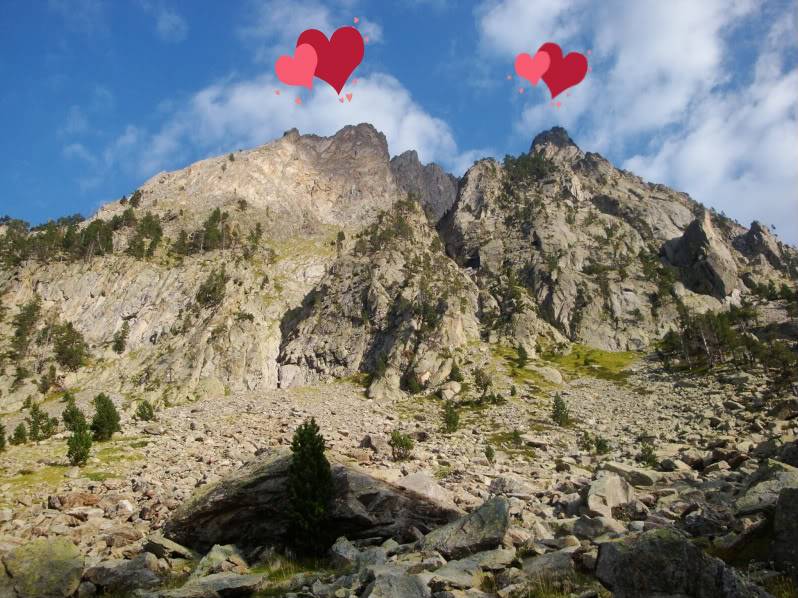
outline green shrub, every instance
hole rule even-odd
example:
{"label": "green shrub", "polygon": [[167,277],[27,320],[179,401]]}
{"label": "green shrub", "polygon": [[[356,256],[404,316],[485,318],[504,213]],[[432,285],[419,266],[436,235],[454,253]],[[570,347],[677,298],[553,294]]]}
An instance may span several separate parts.
{"label": "green shrub", "polygon": [[67,444],[68,449],[67,453],[67,457],[71,465],[76,466],[84,465],[87,462],[92,444],[92,435],[85,423],[85,418],[83,423],[77,425],[68,439]]}
{"label": "green shrub", "polygon": [[5,451],[6,447],[6,429],[5,425],[1,422],[0,423],[0,452]]}
{"label": "green shrub", "polygon": [[450,371],[449,380],[455,382],[462,383],[464,379],[463,375],[457,363],[454,362]]}
{"label": "green shrub", "polygon": [[145,421],[152,421],[156,419],[155,411],[153,406],[149,401],[145,399],[140,402],[135,413],[136,417],[140,420]]}
{"label": "green shrub", "polygon": [[570,417],[568,408],[566,402],[559,393],[555,396],[554,401],[552,415],[552,420],[560,426],[565,427],[570,423]]}
{"label": "green shrub", "polygon": [[595,449],[598,454],[605,454],[611,452],[611,447],[608,440],[601,436],[594,436],[594,443]]}
{"label": "green shrub", "polygon": [[490,445],[489,444],[485,447],[484,452],[485,456],[488,461],[491,465],[494,464],[495,460],[495,452],[494,448]]}
{"label": "green shrub", "polygon": [[637,459],[644,465],[651,468],[656,468],[658,464],[658,460],[655,453],[655,448],[653,444],[647,441],[642,443],[641,447],[641,451]]}
{"label": "green shrub", "polygon": [[423,387],[415,373],[411,372],[405,376],[405,387],[407,391],[411,394],[416,394],[420,393],[423,389]]}
{"label": "green shrub", "polygon": [[405,460],[409,458],[414,445],[412,438],[409,436],[397,430],[393,430],[389,443],[392,450],[392,456],[395,461]]}
{"label": "green shrub", "polygon": [[12,445],[19,445],[27,443],[28,439],[27,434],[27,430],[25,424],[19,423],[16,427],[10,441]]}
{"label": "green shrub", "polygon": [[459,426],[459,412],[456,404],[451,400],[445,402],[443,412],[443,430],[448,433],[455,432]]}
{"label": "green shrub", "polygon": [[517,447],[521,446],[522,442],[522,435],[519,429],[513,429],[510,434],[510,442],[513,446]]}
{"label": "green shrub", "polygon": [[118,355],[124,352],[126,346],[126,342],[129,334],[129,324],[126,320],[122,325],[121,329],[116,332],[113,337],[112,348]]}
{"label": "green shrub", "polygon": [[223,301],[225,294],[225,289],[228,278],[225,272],[224,265],[220,270],[214,269],[200,286],[197,292],[196,297],[197,303],[201,306],[206,308],[218,306]]}
{"label": "green shrub", "polygon": [[329,512],[334,490],[330,465],[325,456],[325,441],[314,418],[312,418],[299,426],[295,432],[291,443],[292,459],[288,476],[288,502],[290,506],[289,525],[289,537],[295,549],[302,554],[322,554],[329,548],[330,537],[328,528]]}
{"label": "green shrub", "polygon": [[94,435],[94,440],[101,441],[106,441],[110,439],[115,432],[121,431],[120,422],[120,416],[111,399],[106,395],[102,393],[94,397],[95,411],[90,427]]}
{"label": "green shrub", "polygon": [[589,453],[605,454],[610,452],[611,448],[608,440],[600,435],[592,435],[587,431],[580,436],[578,443],[580,449]]}
{"label": "green shrub", "polygon": [[517,367],[521,368],[525,367],[528,361],[528,354],[526,350],[523,345],[519,344],[517,348]]}
{"label": "green shrub", "polygon": [[54,334],[54,349],[56,360],[62,366],[74,371],[81,367],[88,356],[88,347],[82,334],[76,330],[71,322],[67,322],[66,324],[55,327]]}
{"label": "green shrub", "polygon": [[62,417],[65,427],[68,431],[75,431],[79,426],[87,427],[87,422],[84,414],[76,405],[74,396],[69,393],[64,394],[67,404],[62,413]]}

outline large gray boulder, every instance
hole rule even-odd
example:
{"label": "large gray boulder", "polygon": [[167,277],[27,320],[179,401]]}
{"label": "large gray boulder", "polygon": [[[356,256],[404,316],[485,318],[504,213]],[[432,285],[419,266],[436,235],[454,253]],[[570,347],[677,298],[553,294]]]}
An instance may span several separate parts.
{"label": "large gray boulder", "polygon": [[609,518],[613,517],[612,508],[634,501],[635,496],[634,491],[631,485],[617,474],[612,472],[601,472],[598,478],[591,483],[587,491],[586,502],[588,514],[595,516],[601,516]]}
{"label": "large gray boulder", "polygon": [[[164,528],[164,536],[184,545],[205,552],[216,544],[233,544],[243,548],[285,542],[288,525],[287,478],[291,457],[287,450],[262,455],[231,474],[199,491],[174,512]],[[331,508],[330,533],[352,539],[371,537],[413,539],[411,527],[426,532],[456,519],[460,513],[409,490],[378,480],[352,466],[331,463],[335,496]]]}
{"label": "large gray boulder", "polygon": [[472,513],[458,520],[433,531],[426,536],[421,543],[421,550],[436,550],[447,558],[459,559],[478,552],[495,548],[501,544],[509,526],[509,503],[506,498],[498,497],[488,501]]}
{"label": "large gray boulder", "polygon": [[6,595],[21,598],[64,598],[73,594],[79,587],[83,571],[84,561],[77,547],[68,538],[39,538],[16,548],[3,557],[3,563],[8,576],[0,584],[0,592],[6,591]]}
{"label": "large gray boulder", "polygon": [[154,587],[162,581],[158,574],[158,561],[154,554],[145,552],[131,560],[113,560],[102,562],[86,570],[84,578],[103,590],[103,592],[111,594],[128,592],[137,589]]}
{"label": "large gray boulder", "polygon": [[774,540],[771,546],[773,559],[782,569],[790,573],[798,580],[798,488],[785,488],[780,494],[775,509],[773,525],[774,531]]}
{"label": "large gray boulder", "polygon": [[769,458],[746,480],[744,488],[741,494],[736,500],[736,514],[740,516],[760,512],[771,512],[775,507],[781,492],[786,488],[798,488],[798,468],[786,464]]}
{"label": "large gray boulder", "polygon": [[677,531],[670,529],[658,529],[643,533],[638,538],[600,544],[596,572],[598,579],[613,592],[614,598],[658,598],[669,596],[700,598],[764,598],[770,596],[767,592],[743,580],[735,571],[720,560],[706,554]]}

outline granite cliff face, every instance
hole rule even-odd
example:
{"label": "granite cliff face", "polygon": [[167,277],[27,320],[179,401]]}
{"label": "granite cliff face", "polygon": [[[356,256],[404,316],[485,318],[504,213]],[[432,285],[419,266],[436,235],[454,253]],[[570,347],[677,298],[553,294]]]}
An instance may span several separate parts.
{"label": "granite cliff face", "polygon": [[430,222],[436,224],[454,203],[456,198],[458,182],[456,177],[446,172],[436,164],[421,165],[416,151],[409,150],[391,160],[391,169],[403,191],[414,194],[419,200]]}
{"label": "granite cliff face", "polygon": [[794,273],[795,250],[778,243],[757,223],[749,232],[722,216],[708,212],[685,195],[617,169],[599,155],[581,151],[563,129],[556,128],[537,136],[530,149],[533,164],[500,164],[491,159],[479,162],[465,174],[454,208],[441,220],[438,228],[449,255],[463,267],[470,268],[482,288],[490,289],[498,304],[511,288],[523,288],[540,318],[572,340],[611,350],[643,350],[664,333],[677,317],[677,297],[694,311],[717,310],[739,301],[749,290],[744,281],[787,281]]}
{"label": "granite cliff face", "polygon": [[[750,293],[751,285],[786,282],[796,273],[796,253],[755,222],[749,230],[703,208],[684,194],[647,182],[576,146],[564,130],[556,128],[536,136],[529,153],[501,164],[489,158],[476,163],[459,182],[435,165],[421,165],[414,151],[390,159],[385,137],[369,125],[347,126],[329,139],[289,130],[282,138],[261,147],[199,162],[182,170],[154,175],[136,194],[134,214],[158,216],[165,240],[151,256],[141,259],[126,254],[135,228],[115,229],[112,250],[78,259],[28,259],[0,272],[3,305],[12,312],[37,296],[41,298],[40,332],[59,322],[71,322],[88,341],[91,358],[79,371],[59,370],[59,385],[177,402],[200,394],[273,388],[368,372],[376,387],[395,392],[412,378],[432,388],[444,382],[456,352],[470,353],[482,341],[523,346],[531,353],[576,341],[609,350],[645,350],[675,323],[679,303],[697,311],[723,309]],[[1,376],[3,410],[17,410],[53,359],[46,342],[32,345],[23,365],[28,377],[6,364]],[[220,249],[175,253],[182,231],[199,231],[217,207],[222,215]],[[199,305],[196,295],[210,273],[225,268],[224,299],[212,306]],[[92,220],[122,218],[133,199],[105,204]],[[112,338],[126,325],[129,332],[124,352],[111,351]],[[0,326],[0,334],[10,342],[11,315]]]}

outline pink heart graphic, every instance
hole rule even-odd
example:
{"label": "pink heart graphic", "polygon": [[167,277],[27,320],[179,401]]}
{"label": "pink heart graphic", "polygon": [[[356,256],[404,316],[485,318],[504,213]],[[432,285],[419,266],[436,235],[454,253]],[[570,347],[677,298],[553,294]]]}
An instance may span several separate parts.
{"label": "pink heart graphic", "polygon": [[278,78],[281,82],[287,85],[298,86],[303,86],[311,89],[314,75],[318,61],[318,57],[316,51],[312,45],[308,44],[301,44],[296,49],[293,57],[285,55],[278,58],[275,64],[275,71]]}
{"label": "pink heart graphic", "polygon": [[339,98],[339,102],[342,103],[344,102],[344,98]]}
{"label": "pink heart graphic", "polygon": [[521,77],[528,80],[532,85],[536,85],[549,68],[551,62],[551,58],[547,52],[538,51],[533,58],[527,53],[522,53],[517,56],[515,62],[515,71]]}
{"label": "pink heart graphic", "polygon": [[347,99],[350,103],[352,100],[353,94],[351,93],[347,93],[346,96]]}

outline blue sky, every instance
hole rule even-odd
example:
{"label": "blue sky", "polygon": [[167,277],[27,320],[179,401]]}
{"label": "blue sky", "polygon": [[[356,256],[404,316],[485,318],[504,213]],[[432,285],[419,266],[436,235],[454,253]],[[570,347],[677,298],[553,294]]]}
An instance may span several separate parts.
{"label": "blue sky", "polygon": [[[397,0],[392,2],[357,0],[242,0],[226,2],[203,0],[4,0],[0,5],[0,163],[0,211],[35,223],[76,211],[89,215],[103,202],[128,194],[157,171],[179,168],[204,157],[265,143],[295,125],[303,133],[331,134],[347,123],[371,122],[386,133],[392,154],[416,148],[424,161],[436,161],[460,175],[478,156],[525,152],[536,132],[560,123],[584,150],[596,151],[649,180],[666,183],[747,224],[755,218],[776,226],[783,240],[798,243],[798,65],[796,4],[789,0],[601,0]],[[312,27],[330,32],[354,22],[369,39],[356,84],[346,86],[354,100],[341,104],[324,82],[302,91],[303,105],[293,104],[297,91],[278,84],[272,71],[275,58],[292,51],[299,32]],[[565,51],[590,51],[591,74],[554,108],[542,83],[518,94],[519,79],[507,80],[517,52],[531,52],[547,40],[559,43]]]}

